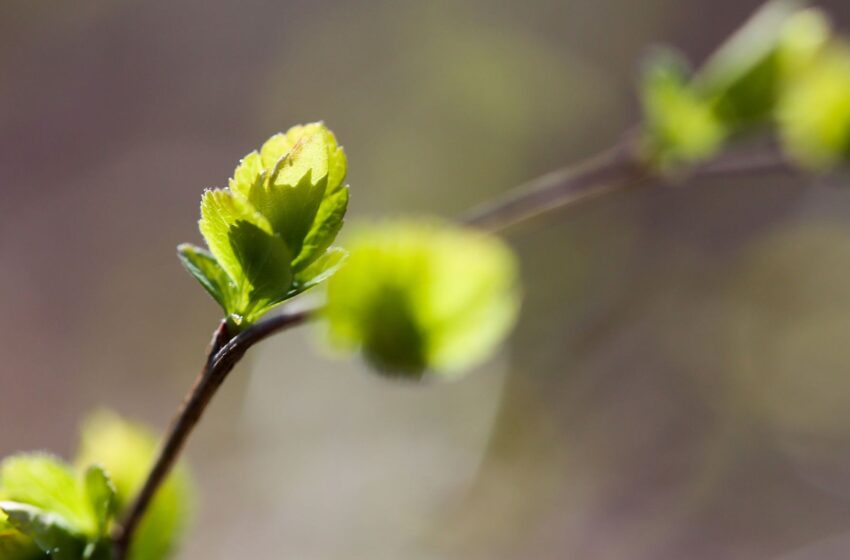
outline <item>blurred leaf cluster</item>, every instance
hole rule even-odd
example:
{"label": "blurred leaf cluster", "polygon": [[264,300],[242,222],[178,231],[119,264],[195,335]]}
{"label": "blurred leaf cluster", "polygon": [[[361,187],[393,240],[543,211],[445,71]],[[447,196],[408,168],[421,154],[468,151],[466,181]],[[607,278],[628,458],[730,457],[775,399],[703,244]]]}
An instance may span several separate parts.
{"label": "blurred leaf cluster", "polygon": [[[111,530],[144,481],[156,450],[156,438],[146,429],[107,412],[99,412],[85,423],[80,447],[73,466],[47,453],[25,453],[12,456],[0,463],[0,560],[110,560],[112,556]],[[129,556],[133,560],[161,560],[170,556],[187,521],[191,502],[191,485],[184,467],[180,467],[159,492],[136,534]]]}
{"label": "blurred leaf cluster", "polygon": [[832,33],[830,22],[824,13],[795,0],[775,0],[764,6],[697,71],[692,71],[683,56],[671,49],[658,49],[648,59],[644,69],[641,90],[645,119],[642,147],[644,157],[663,170],[675,169],[705,160],[716,154],[727,142],[775,129],[786,152],[797,164],[812,170],[825,170],[840,164],[850,153],[850,45],[841,37]]}
{"label": "blurred leaf cluster", "polygon": [[445,374],[456,373],[481,361],[491,353],[513,324],[519,305],[517,264],[511,251],[498,239],[484,233],[434,221],[415,220],[380,223],[362,227],[351,237],[349,262],[329,281],[326,311],[330,340],[340,348],[361,349],[369,362],[382,371],[417,377],[429,369]]}

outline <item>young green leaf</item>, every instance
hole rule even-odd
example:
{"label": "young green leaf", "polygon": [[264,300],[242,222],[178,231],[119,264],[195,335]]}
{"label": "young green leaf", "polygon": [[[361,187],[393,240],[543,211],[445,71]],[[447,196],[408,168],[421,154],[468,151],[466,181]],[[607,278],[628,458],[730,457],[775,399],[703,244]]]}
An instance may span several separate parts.
{"label": "young green leaf", "polygon": [[274,175],[276,169],[281,174],[273,179],[278,184],[297,184],[309,169],[315,181],[327,176],[327,188],[331,192],[341,185],[346,173],[346,160],[344,152],[338,145],[335,136],[322,122],[303,125],[298,125],[291,128],[285,133],[278,134],[270,138],[260,149],[260,158],[262,166],[268,175]]}
{"label": "young green leaf", "polygon": [[247,198],[252,190],[260,186],[264,183],[266,176],[266,170],[263,165],[261,156],[257,151],[253,151],[242,159],[234,172],[234,176],[229,181],[229,186],[230,190]]}
{"label": "young green leaf", "polygon": [[294,256],[299,254],[305,239],[315,220],[324,196],[327,174],[315,181],[312,171],[308,169],[294,184],[275,183],[252,190],[248,200],[269,222],[273,231],[284,240]]}
{"label": "young green leaf", "polygon": [[348,255],[347,251],[339,247],[333,247],[328,250],[311,264],[300,272],[296,273],[294,287],[293,289],[300,293],[309,289],[323,282],[336,273],[345,261]]}
{"label": "young green leaf", "polygon": [[237,255],[237,249],[233,245],[232,229],[239,223],[248,223],[267,233],[271,234],[272,230],[268,220],[254,208],[242,197],[228,190],[207,190],[202,197],[201,210],[200,230],[217,262],[234,282],[238,286],[245,281],[242,265]]}
{"label": "young green leaf", "polygon": [[330,341],[340,348],[361,349],[365,357],[381,371],[418,378],[427,369],[446,375],[456,374],[484,360],[505,336],[515,320],[519,302],[516,262],[510,250],[498,239],[483,233],[436,222],[415,221],[382,224],[363,228],[352,238],[350,256],[345,265],[329,280],[326,313]]}
{"label": "young green leaf", "polygon": [[42,509],[32,505],[8,501],[0,502],[0,509],[8,516],[8,522],[21,533],[31,538],[42,551],[48,554],[51,560],[82,560],[87,544],[86,540],[67,519],[60,514]]}
{"label": "young green leaf", "polygon": [[349,200],[349,189],[345,187],[340,187],[334,192],[326,195],[318,209],[316,218],[304,241],[299,255],[293,263],[293,269],[302,271],[317,259],[322,256],[333,243],[342,227]]}
{"label": "young green leaf", "polygon": [[186,269],[204,288],[223,309],[227,311],[234,310],[239,300],[234,283],[209,252],[201,248],[185,243],[178,246],[178,256]]}
{"label": "young green leaf", "polygon": [[[77,465],[102,464],[109,473],[116,491],[117,510],[122,513],[129,505],[143,483],[157,451],[157,438],[146,428],[126,421],[114,414],[103,411],[92,416],[84,424],[81,442],[76,461]],[[158,492],[135,534],[129,555],[130,560],[163,560],[172,556],[191,516],[194,491],[187,469],[181,462]]]}
{"label": "young green leaf", "polygon": [[241,301],[245,304],[236,310],[247,322],[251,322],[266,309],[284,299],[289,291],[292,283],[291,254],[285,242],[277,235],[271,234],[248,222],[237,222],[230,230],[231,243],[236,257],[240,264],[245,281],[241,288],[243,292]]}
{"label": "young green leaf", "polygon": [[85,472],[85,486],[86,492],[97,522],[98,532],[99,536],[106,536],[111,518],[116,504],[116,490],[106,471],[98,465],[91,465]]}
{"label": "young green leaf", "polygon": [[79,534],[94,537],[98,535],[98,519],[87,494],[84,482],[74,469],[57,458],[46,454],[20,454],[5,459],[0,466],[0,485],[4,499],[29,505],[60,516]]}
{"label": "young green leaf", "polygon": [[[295,257],[305,260],[301,255],[307,237],[314,228],[324,228],[326,232],[332,230],[332,226],[323,227],[324,221],[328,219],[328,209],[320,216],[320,206],[324,205],[327,198],[335,195],[341,190],[346,171],[346,161],[344,152],[337,144],[335,137],[321,122],[308,125],[294,127],[284,134],[278,134],[265,143],[256,157],[247,156],[234,175],[232,186],[260,212],[267,217],[273,228],[287,243]],[[310,249],[314,258],[330,245],[332,237],[325,246],[317,250],[311,244]],[[339,208],[339,202],[337,197],[330,205]]]}

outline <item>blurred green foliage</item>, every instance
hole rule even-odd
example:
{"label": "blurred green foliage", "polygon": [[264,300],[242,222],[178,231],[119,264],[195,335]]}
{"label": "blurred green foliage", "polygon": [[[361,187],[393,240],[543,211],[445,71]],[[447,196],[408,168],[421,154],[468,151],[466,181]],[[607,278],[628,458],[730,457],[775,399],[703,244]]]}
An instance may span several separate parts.
{"label": "blurred green foliage", "polygon": [[644,148],[658,166],[664,169],[673,167],[682,162],[698,161],[715,154],[725,139],[726,130],[710,103],[697,93],[688,83],[689,70],[684,60],[674,52],[666,50],[658,50],[649,59],[644,70],[642,88],[644,109],[646,117],[646,140]]}
{"label": "blurred green foliage", "polygon": [[3,496],[0,506],[6,517],[5,523],[12,529],[6,537],[12,542],[3,546],[14,550],[9,559],[32,557],[36,547],[45,556],[58,560],[100,559],[108,560],[111,548],[108,532],[115,498],[115,488],[101,467],[92,465],[85,470],[78,471],[57,458],[46,454],[20,454],[4,460],[0,467],[0,486]]}
{"label": "blurred green foliage", "polygon": [[[111,413],[99,412],[86,421],[75,467],[49,454],[27,453],[11,456],[0,463],[0,560],[52,559],[57,560],[109,560],[113,554],[110,532],[117,517],[125,510],[145,479],[157,447],[154,435],[143,427],[130,423]],[[158,493],[135,535],[129,557],[133,560],[161,560],[170,556],[190,516],[192,499],[191,484],[184,467],[179,467]]]}
{"label": "blurred green foliage", "polygon": [[710,58],[702,68],[692,75],[667,52],[653,55],[647,65],[641,90],[645,120],[642,147],[645,158],[662,170],[675,169],[706,160],[720,151],[726,139],[734,139],[773,128],[778,130],[787,154],[802,167],[821,170],[836,166],[846,159],[850,142],[850,55],[841,38],[832,35],[828,18],[818,9],[802,7],[804,3],[794,0],[774,0],[764,6]]}
{"label": "blurred green foliage", "polygon": [[483,233],[433,221],[397,221],[361,227],[351,238],[349,262],[329,281],[326,311],[330,339],[337,347],[361,350],[368,361],[381,371],[418,378],[428,369],[446,375],[455,374],[485,359],[513,325],[519,303],[517,264],[510,250],[497,238]]}
{"label": "blurred green foliage", "polygon": [[801,80],[790,85],[779,109],[780,128],[784,145],[792,156],[809,167],[817,169],[827,169],[844,161],[850,154],[850,48],[843,44],[833,46],[802,72]]}

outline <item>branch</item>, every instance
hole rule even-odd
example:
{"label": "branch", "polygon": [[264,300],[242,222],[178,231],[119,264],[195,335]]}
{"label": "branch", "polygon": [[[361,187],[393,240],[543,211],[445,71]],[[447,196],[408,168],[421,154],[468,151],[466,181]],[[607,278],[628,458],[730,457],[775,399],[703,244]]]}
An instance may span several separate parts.
{"label": "branch", "polygon": [[774,149],[767,149],[757,153],[726,156],[697,167],[684,176],[664,176],[645,163],[640,157],[633,137],[626,137],[615,147],[576,166],[565,167],[532,180],[509,191],[495,201],[481,205],[461,216],[460,221],[468,225],[491,231],[502,231],[558,209],[562,209],[611,192],[631,190],[652,185],[672,183],[687,179],[729,177],[759,174],[777,174],[798,173],[796,169]]}
{"label": "branch", "polygon": [[[464,224],[492,231],[500,231],[554,210],[572,205],[613,191],[634,189],[652,184],[669,183],[670,179],[660,175],[639,157],[633,135],[627,135],[617,146],[580,165],[561,169],[519,186],[493,202],[480,206],[460,218]],[[205,364],[174,419],[164,443],[147,479],[115,536],[115,560],[122,560],[126,558],[133,535],[157,491],[173,467],[189,436],[213,397],[232,369],[252,346],[276,333],[301,324],[315,317],[317,309],[276,316],[260,322],[234,336],[229,331],[224,320],[214,334]],[[786,173],[794,169],[776,153],[766,152],[752,156],[723,158],[696,168],[689,174],[690,178],[734,176],[756,173]]]}
{"label": "branch", "polygon": [[301,324],[315,317],[318,310],[313,309],[276,316],[259,322],[234,336],[229,333],[226,321],[222,321],[213,336],[205,364],[185,399],[173,421],[161,450],[143,486],[131,507],[115,537],[115,560],[124,560],[129,550],[133,535],[156,493],[172,469],[188,438],[215,394],[230,372],[252,346],[274,334]]}

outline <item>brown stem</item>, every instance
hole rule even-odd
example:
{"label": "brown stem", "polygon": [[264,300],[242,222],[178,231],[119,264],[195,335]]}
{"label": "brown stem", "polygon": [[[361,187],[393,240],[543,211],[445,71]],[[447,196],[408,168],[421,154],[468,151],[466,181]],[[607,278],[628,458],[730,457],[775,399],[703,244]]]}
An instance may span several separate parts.
{"label": "brown stem", "polygon": [[462,222],[471,226],[491,231],[500,231],[558,208],[596,197],[617,189],[635,186],[649,178],[649,174],[636,156],[633,142],[628,137],[613,148],[576,166],[565,167],[532,180],[509,191],[502,197],[473,209],[460,218]]}
{"label": "brown stem", "polygon": [[129,550],[133,535],[156,493],[176,462],[189,436],[218,389],[236,364],[253,345],[276,333],[303,323],[316,315],[314,309],[275,316],[257,323],[234,336],[230,333],[226,321],[222,321],[213,336],[205,364],[182,404],[169,429],[168,434],[156,460],[143,486],[129,510],[115,537],[115,560],[124,560]]}
{"label": "brown stem", "polygon": [[632,135],[626,137],[616,146],[576,166],[565,167],[532,180],[509,191],[501,197],[473,209],[461,217],[460,221],[468,225],[491,231],[502,231],[555,210],[570,207],[584,201],[618,190],[628,190],[660,183],[664,184],[687,178],[693,179],[796,172],[795,168],[775,150],[766,150],[753,154],[726,156],[696,167],[684,176],[664,176],[642,161]]}

